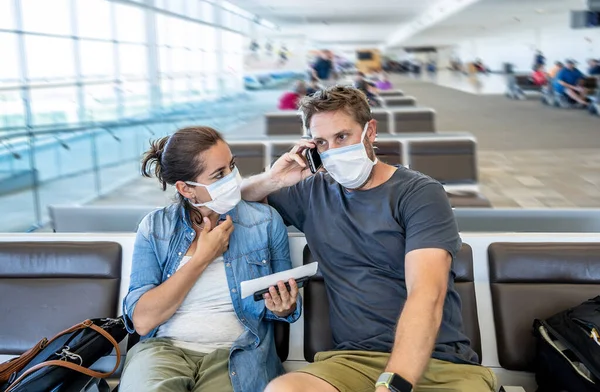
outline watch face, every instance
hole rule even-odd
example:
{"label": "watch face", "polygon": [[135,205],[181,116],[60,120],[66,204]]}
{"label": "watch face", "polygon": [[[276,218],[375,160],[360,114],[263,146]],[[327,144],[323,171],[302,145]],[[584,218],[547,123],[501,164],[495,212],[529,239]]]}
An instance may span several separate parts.
{"label": "watch face", "polygon": [[400,376],[396,374],[394,374],[390,383],[390,390],[393,392],[412,392],[412,384],[411,384]]}

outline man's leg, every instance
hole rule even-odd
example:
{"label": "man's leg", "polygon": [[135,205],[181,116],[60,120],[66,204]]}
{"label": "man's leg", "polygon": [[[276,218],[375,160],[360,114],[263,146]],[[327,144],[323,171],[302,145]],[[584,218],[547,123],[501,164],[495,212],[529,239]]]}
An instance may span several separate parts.
{"label": "man's leg", "polygon": [[435,359],[431,359],[428,368],[415,389],[415,392],[436,392],[440,391],[449,392],[495,392],[497,388],[497,381],[493,372],[487,368],[482,366],[457,364],[452,363]]}
{"label": "man's leg", "polygon": [[357,351],[332,351],[316,353],[315,362],[296,372],[279,377],[270,383],[265,392],[373,392],[375,388],[375,382],[384,369],[389,358],[389,353],[384,353]]}
{"label": "man's leg", "polygon": [[588,103],[580,96],[578,92],[574,91],[573,89],[567,88],[565,92],[568,97],[579,103],[584,105]]}
{"label": "man's leg", "polygon": [[163,392],[189,391],[194,385],[195,362],[186,356],[182,350],[173,346],[169,339],[151,338],[138,343],[128,352],[119,388],[120,392]]}

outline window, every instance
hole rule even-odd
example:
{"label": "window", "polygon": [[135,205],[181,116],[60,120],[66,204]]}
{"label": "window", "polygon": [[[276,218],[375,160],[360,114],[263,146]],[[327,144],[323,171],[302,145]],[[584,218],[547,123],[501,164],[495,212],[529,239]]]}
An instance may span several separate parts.
{"label": "window", "polygon": [[88,85],[84,87],[85,113],[85,120],[92,121],[100,121],[114,119],[117,115],[117,105],[118,105],[116,92],[114,84],[110,83],[105,84],[93,85]]}
{"label": "window", "polygon": [[112,39],[111,24],[111,20],[110,7],[111,3],[105,0],[78,0],[76,4],[78,19],[78,32],[81,37],[105,39]]}
{"label": "window", "polygon": [[0,91],[0,128],[23,126],[25,122],[24,120],[23,107],[21,97],[18,90],[9,90],[7,91]]}
{"label": "window", "polygon": [[102,42],[82,40],[80,42],[81,65],[82,77],[85,79],[114,79],[113,44],[109,42]]}
{"label": "window", "polygon": [[33,115],[33,124],[37,125],[62,124],[67,123],[74,123],[78,121],[77,114],[76,88],[72,87],[62,87],[60,88],[47,88],[35,89],[31,91],[31,104]]}
{"label": "window", "polygon": [[13,0],[0,0],[0,29],[15,29],[14,22],[14,15],[12,5]]}
{"label": "window", "polygon": [[47,37],[37,36],[26,36],[25,41],[29,75],[30,80],[34,82],[47,82],[73,80],[74,76],[73,41],[70,39]]}
{"label": "window", "polygon": [[120,66],[121,78],[134,78],[138,79],[147,77],[148,72],[147,67],[147,49],[145,46],[134,44],[119,44]]}
{"label": "window", "polygon": [[206,22],[210,23],[214,23],[215,17],[215,10],[214,5],[205,1],[202,1],[201,6],[200,15],[200,19]]}
{"label": "window", "polygon": [[146,38],[145,33],[145,25],[144,10],[134,6],[129,6],[121,4],[115,4],[116,16],[116,22],[118,34],[117,35],[119,41],[132,42],[145,42]]}
{"label": "window", "polygon": [[24,30],[26,31],[53,34],[58,34],[67,36],[71,35],[72,30],[71,27],[70,0],[21,0]]}
{"label": "window", "polygon": [[17,85],[19,80],[19,65],[17,55],[16,35],[11,33],[0,33],[0,53],[2,53],[2,59],[0,62],[0,86]]}

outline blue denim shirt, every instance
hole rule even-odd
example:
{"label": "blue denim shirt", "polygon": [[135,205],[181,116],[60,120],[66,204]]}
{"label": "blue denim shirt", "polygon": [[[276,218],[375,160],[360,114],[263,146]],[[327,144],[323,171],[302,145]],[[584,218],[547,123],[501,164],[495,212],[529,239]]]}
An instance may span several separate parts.
{"label": "blue denim shirt", "polygon": [[[234,392],[254,392],[264,390],[269,381],[284,372],[283,367],[277,355],[274,340],[273,320],[293,322],[299,318],[302,304],[299,296],[295,312],[286,318],[281,318],[266,309],[264,301],[255,302],[252,296],[241,299],[240,282],[291,268],[287,230],[282,219],[276,211],[267,205],[242,201],[229,214],[234,224],[234,230],[231,235],[228,249],[223,255],[226,274],[235,313],[245,329],[230,349],[229,372]],[[176,272],[179,265],[196,235],[192,227],[188,214],[182,206],[174,204],[163,209],[152,212],[143,219],[139,226],[134,247],[130,286],[123,304],[123,312],[128,332],[134,332],[132,317],[135,308],[141,296],[153,288],[158,286]],[[158,327],[140,339],[146,339],[154,336]]]}

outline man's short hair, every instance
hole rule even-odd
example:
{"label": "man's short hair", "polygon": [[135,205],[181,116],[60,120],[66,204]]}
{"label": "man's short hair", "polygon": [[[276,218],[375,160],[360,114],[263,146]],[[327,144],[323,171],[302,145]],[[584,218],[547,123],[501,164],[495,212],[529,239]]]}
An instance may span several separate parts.
{"label": "man's short hair", "polygon": [[358,89],[350,86],[334,86],[318,91],[312,95],[304,97],[300,102],[299,109],[305,129],[309,132],[310,123],[313,116],[318,113],[333,112],[342,110],[354,118],[354,120],[362,126],[372,119],[371,110],[366,95]]}

